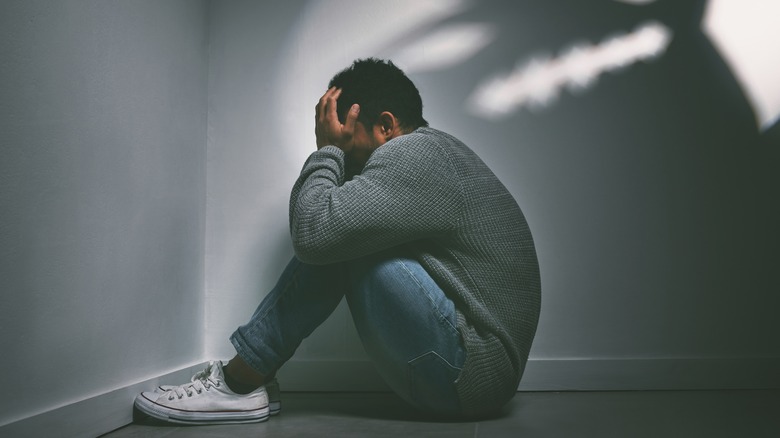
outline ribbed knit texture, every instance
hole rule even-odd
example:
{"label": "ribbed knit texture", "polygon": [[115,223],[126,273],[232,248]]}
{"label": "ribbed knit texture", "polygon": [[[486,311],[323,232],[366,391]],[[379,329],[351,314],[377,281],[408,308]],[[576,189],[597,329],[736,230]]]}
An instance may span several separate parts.
{"label": "ribbed knit texture", "polygon": [[386,143],[375,151],[360,174],[346,181],[343,151],[333,146],[324,147],[309,157],[293,189],[290,201],[290,228],[296,256],[305,263],[329,264],[357,258],[400,245],[408,255],[417,259],[457,307],[459,329],[464,341],[467,358],[457,382],[460,400],[465,416],[478,416],[495,412],[515,394],[526,363],[537,325],[540,308],[540,276],[534,244],[526,220],[512,196],[482,161],[464,144],[448,134],[429,128],[421,128]]}

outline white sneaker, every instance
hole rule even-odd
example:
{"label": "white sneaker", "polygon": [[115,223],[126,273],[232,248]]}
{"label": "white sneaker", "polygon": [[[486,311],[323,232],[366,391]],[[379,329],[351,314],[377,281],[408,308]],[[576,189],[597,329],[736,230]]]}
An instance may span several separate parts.
{"label": "white sneaker", "polygon": [[[274,378],[264,386],[268,395],[269,402],[270,414],[272,416],[278,415],[281,410],[280,388],[276,378]],[[155,388],[155,392],[160,393],[170,390],[177,386],[172,385],[161,385]],[[197,374],[193,378],[193,382]]]}
{"label": "white sneaker", "polygon": [[136,397],[135,406],[141,411],[154,418],[175,423],[188,424],[216,424],[261,422],[267,420],[270,411],[267,390],[262,386],[247,395],[237,394],[230,390],[225,382],[221,362],[212,360],[204,370],[194,375],[189,383],[173,387],[161,392],[156,391],[144,392]]}

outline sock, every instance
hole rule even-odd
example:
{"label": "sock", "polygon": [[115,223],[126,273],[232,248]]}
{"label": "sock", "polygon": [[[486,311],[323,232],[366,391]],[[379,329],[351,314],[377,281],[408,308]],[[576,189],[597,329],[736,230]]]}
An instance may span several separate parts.
{"label": "sock", "polygon": [[252,392],[258,388],[263,385],[257,385],[247,384],[239,381],[235,379],[223,368],[223,373],[225,382],[232,392],[239,394],[244,395]]}

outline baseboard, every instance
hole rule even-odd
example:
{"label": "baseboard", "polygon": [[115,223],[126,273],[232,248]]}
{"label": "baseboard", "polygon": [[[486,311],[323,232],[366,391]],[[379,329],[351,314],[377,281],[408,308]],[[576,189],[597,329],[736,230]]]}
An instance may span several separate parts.
{"label": "baseboard", "polygon": [[756,358],[647,358],[530,360],[518,390],[525,391],[601,391],[624,390],[718,390],[741,389],[780,389],[780,357],[760,357]]}
{"label": "baseboard", "polygon": [[[780,389],[780,357],[764,358],[694,358],[612,359],[530,359],[519,388],[523,391],[671,390],[766,389]],[[132,401],[138,393],[155,387],[161,383],[185,382],[196,372],[202,370],[203,364],[199,363],[170,373],[0,426],[0,437],[31,437],[50,436],[73,437],[93,437],[109,432],[132,422]],[[283,391],[382,392],[390,390],[368,360],[310,361],[291,360],[279,371],[278,376]]]}
{"label": "baseboard", "polygon": [[133,419],[133,400],[138,393],[152,389],[162,383],[187,382],[194,373],[203,369],[203,363],[198,363],[169,373],[95,396],[0,426],[0,437],[48,437],[52,436],[63,437],[96,437],[131,423]]}
{"label": "baseboard", "polygon": [[[525,391],[645,390],[706,390],[729,389],[780,389],[780,358],[676,358],[622,359],[530,359],[518,390]],[[365,360],[345,361],[301,361],[291,360],[279,371],[278,375],[282,391],[388,391],[387,387],[370,362]]]}

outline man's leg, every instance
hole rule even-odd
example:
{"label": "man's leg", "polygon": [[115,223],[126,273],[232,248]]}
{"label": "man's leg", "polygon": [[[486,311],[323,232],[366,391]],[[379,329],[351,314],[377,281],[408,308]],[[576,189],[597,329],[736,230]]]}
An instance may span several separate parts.
{"label": "man's leg", "polygon": [[454,383],[465,361],[465,352],[456,324],[455,306],[417,261],[404,257],[397,251],[390,251],[335,265],[322,266],[306,265],[295,259],[290,263],[272,292],[266,297],[248,323],[237,330],[231,338],[240,358],[260,374],[270,376],[290,358],[302,340],[311,334],[334,310],[346,292],[349,307],[365,349],[381,375],[394,391],[414,406],[426,412],[451,416],[460,414],[460,406]]}
{"label": "man's leg", "polygon": [[460,404],[454,384],[465,361],[465,353],[460,335],[456,327],[456,315],[454,305],[417,261],[390,252],[347,263],[351,287],[346,296],[354,320],[365,349],[383,378],[396,393],[416,407],[428,413],[450,416],[460,415]]}
{"label": "man's leg", "polygon": [[135,406],[143,412],[158,419],[185,424],[209,424],[262,422],[278,410],[278,397],[274,409],[273,390],[277,386],[271,385],[267,391],[264,385],[282,364],[290,358],[302,340],[306,337],[330,315],[344,295],[345,274],[341,264],[326,266],[305,265],[294,258],[288,265],[275,287],[262,302],[246,325],[240,326],[230,338],[239,354],[224,369],[221,362],[210,362],[206,369],[196,374],[189,382],[182,385],[161,387],[158,391],[145,392],[136,397]]}
{"label": "man's leg", "polygon": [[229,363],[226,371],[243,382],[251,384],[252,370],[260,385],[263,379],[272,376],[293,354],[303,339],[309,336],[335,309],[344,295],[346,287],[345,274],[341,264],[323,266],[304,264],[294,257],[284,271],[273,290],[265,297],[248,322],[237,329],[232,335],[230,339],[237,352],[237,357]]}
{"label": "man's leg", "polygon": [[[238,359],[260,378],[270,377],[290,358],[301,342],[331,314],[346,292],[351,311],[364,346],[382,376],[396,393],[423,411],[451,416],[460,414],[459,402],[454,383],[465,360],[465,354],[457,328],[454,306],[416,260],[381,254],[346,263],[324,266],[306,265],[294,258],[288,265],[275,287],[263,301],[246,324],[238,328],[231,337]],[[261,421],[268,416],[267,396],[261,387],[245,397],[265,397],[265,407],[260,401],[252,412],[266,412],[247,419],[222,418],[224,411],[216,411],[204,419],[204,411],[195,410],[191,417],[179,422],[198,423]],[[198,397],[203,388],[185,384],[165,394],[175,404],[174,396]],[[153,393],[143,393],[136,401],[137,406],[157,408]],[[189,405],[167,408],[160,416],[150,409],[142,410],[163,420],[172,412],[178,415]],[[209,383],[203,375],[206,388],[207,393]],[[221,377],[221,366],[215,366]],[[236,403],[243,403],[239,394]],[[145,397],[142,406],[137,402]]]}

